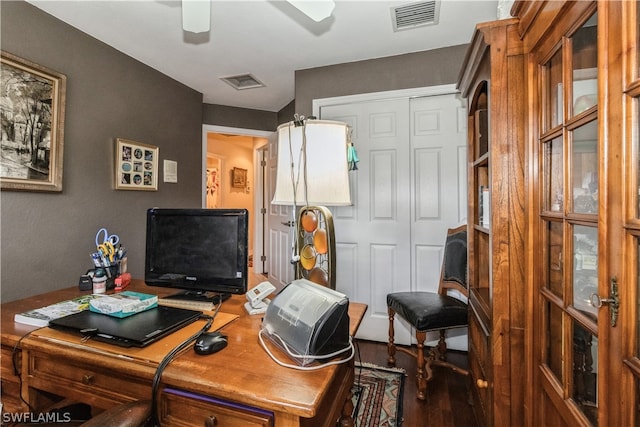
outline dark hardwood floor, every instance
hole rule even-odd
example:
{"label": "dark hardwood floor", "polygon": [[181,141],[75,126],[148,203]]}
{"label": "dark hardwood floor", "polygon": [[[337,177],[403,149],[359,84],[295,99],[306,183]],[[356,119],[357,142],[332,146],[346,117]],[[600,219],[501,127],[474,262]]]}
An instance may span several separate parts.
{"label": "dark hardwood floor", "polygon": [[[416,399],[416,383],[415,379],[416,367],[416,360],[403,352],[396,352],[396,366],[405,369],[407,373],[405,381],[403,404],[403,427],[478,427],[473,413],[473,409],[469,402],[467,388],[468,377],[457,374],[446,368],[438,367],[434,368],[434,376],[427,384],[427,398],[424,402]],[[356,340],[360,361],[386,366],[387,350],[386,343]],[[467,368],[467,354],[463,352],[449,352],[447,360],[462,367]]]}

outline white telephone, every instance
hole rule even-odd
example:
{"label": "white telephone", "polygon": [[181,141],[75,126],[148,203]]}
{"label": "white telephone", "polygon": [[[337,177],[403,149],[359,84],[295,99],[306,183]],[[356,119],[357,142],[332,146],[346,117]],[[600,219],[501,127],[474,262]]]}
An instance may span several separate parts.
{"label": "white telephone", "polygon": [[265,313],[270,300],[266,298],[269,295],[276,289],[269,281],[263,281],[255,287],[251,289],[246,293],[247,303],[245,303],[245,308],[248,313],[252,315]]}

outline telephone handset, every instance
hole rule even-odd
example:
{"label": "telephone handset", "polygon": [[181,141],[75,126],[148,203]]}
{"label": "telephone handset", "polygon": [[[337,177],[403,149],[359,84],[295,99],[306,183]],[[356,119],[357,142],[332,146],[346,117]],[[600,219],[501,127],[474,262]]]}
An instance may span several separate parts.
{"label": "telephone handset", "polygon": [[270,300],[265,298],[277,289],[268,281],[264,281],[245,293],[248,301],[245,305],[246,311],[250,314],[258,314],[265,313]]}

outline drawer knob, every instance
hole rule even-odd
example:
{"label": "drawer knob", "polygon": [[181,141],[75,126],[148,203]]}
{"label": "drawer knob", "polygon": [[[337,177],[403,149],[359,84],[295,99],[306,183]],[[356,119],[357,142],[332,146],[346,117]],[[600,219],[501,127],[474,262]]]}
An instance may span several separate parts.
{"label": "drawer knob", "polygon": [[476,384],[478,388],[483,389],[488,388],[488,382],[485,380],[481,379],[477,379]]}
{"label": "drawer knob", "polygon": [[94,376],[93,374],[84,374],[82,378],[82,383],[86,385],[90,385],[93,382]]}
{"label": "drawer knob", "polygon": [[205,427],[214,427],[218,425],[217,418],[214,416],[209,416],[205,421]]}

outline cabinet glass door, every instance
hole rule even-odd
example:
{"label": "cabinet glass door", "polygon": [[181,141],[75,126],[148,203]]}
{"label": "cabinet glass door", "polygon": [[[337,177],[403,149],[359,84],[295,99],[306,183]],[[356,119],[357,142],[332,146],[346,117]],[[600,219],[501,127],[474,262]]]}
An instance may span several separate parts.
{"label": "cabinet glass door", "polygon": [[546,349],[542,356],[543,388],[549,401],[553,401],[559,412],[572,414],[578,423],[598,425],[598,383],[599,379],[597,310],[590,302],[591,295],[598,292],[598,247],[599,159],[597,87],[597,12],[586,18],[581,26],[562,41],[541,65],[541,127],[543,131],[540,137],[539,154],[541,169],[539,187],[541,191],[539,219],[545,261],[539,279],[539,294],[545,311],[541,319]]}

